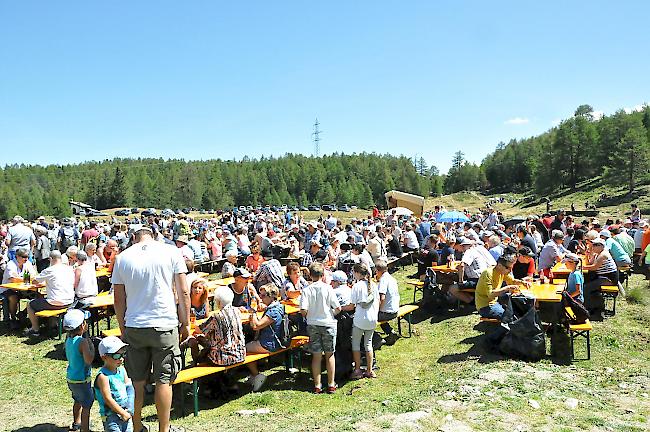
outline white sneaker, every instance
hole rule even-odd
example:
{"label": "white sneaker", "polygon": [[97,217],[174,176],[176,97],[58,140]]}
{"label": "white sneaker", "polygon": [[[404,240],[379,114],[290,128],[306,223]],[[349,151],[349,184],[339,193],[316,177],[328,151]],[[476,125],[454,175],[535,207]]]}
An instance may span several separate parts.
{"label": "white sneaker", "polygon": [[251,381],[252,386],[252,390],[255,392],[259,391],[262,386],[267,378],[264,374],[260,373],[258,375],[254,377]]}

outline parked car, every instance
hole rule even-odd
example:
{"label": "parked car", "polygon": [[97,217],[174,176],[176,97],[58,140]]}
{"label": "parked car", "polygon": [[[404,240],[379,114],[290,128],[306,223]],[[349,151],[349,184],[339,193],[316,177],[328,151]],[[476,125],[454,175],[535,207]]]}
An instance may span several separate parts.
{"label": "parked car", "polygon": [[348,212],[351,210],[350,208],[347,204],[343,204],[343,205],[339,207],[339,211]]}
{"label": "parked car", "polygon": [[299,208],[299,211],[307,211],[309,210],[308,207],[304,206],[305,205],[301,205]]}
{"label": "parked car", "polygon": [[326,211],[332,211],[332,206],[328,204],[325,204],[321,206],[321,210]]}
{"label": "parked car", "polygon": [[170,217],[175,216],[175,212],[171,209],[167,208],[167,209],[162,210],[161,215],[166,217]]}
{"label": "parked car", "polygon": [[130,210],[132,214],[136,214],[139,213],[139,209],[137,208],[133,208]]}
{"label": "parked car", "polygon": [[86,212],[86,216],[108,216],[107,214],[98,210],[94,209],[87,209]]}
{"label": "parked car", "polygon": [[298,206],[292,206],[290,209],[290,210],[296,212],[294,211],[299,211],[299,210]]}
{"label": "parked car", "polygon": [[308,208],[309,211],[319,211],[320,209],[321,208],[317,205],[311,204],[313,205],[309,205]]}
{"label": "parked car", "polygon": [[155,208],[150,208],[145,210],[144,210],[141,212],[142,216],[148,217],[151,216],[157,216],[157,212]]}
{"label": "parked car", "polygon": [[188,214],[191,212],[191,208],[183,208],[182,211],[183,213]]}
{"label": "parked car", "polygon": [[127,216],[131,213],[129,209],[119,209],[121,210],[117,210],[113,213],[117,216]]}
{"label": "parked car", "polygon": [[359,208],[355,205],[353,205],[349,207],[353,210],[355,210]]}
{"label": "parked car", "polygon": [[330,211],[338,211],[338,209],[336,205],[337,204],[330,204]]}

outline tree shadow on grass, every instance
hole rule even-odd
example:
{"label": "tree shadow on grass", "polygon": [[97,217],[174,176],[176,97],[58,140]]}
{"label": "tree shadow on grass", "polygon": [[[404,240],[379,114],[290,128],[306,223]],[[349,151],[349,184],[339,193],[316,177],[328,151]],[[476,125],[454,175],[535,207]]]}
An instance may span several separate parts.
{"label": "tree shadow on grass", "polygon": [[68,428],[63,428],[50,423],[44,423],[31,426],[27,426],[12,430],[14,432],[55,432],[66,431]]}

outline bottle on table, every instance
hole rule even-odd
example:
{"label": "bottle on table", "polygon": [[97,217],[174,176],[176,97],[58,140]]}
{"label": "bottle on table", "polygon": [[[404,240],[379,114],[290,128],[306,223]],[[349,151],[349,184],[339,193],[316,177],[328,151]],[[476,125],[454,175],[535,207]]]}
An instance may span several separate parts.
{"label": "bottle on table", "polygon": [[31,276],[29,272],[26,269],[23,273],[23,283],[26,285],[30,284],[31,280]]}

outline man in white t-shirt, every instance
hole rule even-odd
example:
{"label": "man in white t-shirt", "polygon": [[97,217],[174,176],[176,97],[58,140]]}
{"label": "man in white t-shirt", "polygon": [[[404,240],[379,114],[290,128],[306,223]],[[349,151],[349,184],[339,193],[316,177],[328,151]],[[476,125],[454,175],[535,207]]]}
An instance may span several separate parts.
{"label": "man in white t-shirt", "polygon": [[314,381],[314,393],[322,393],[321,376],[321,361],[324,352],[328,379],[327,393],[334,393],[337,387],[334,380],[335,374],[335,360],[334,353],[336,344],[337,322],[335,315],[340,312],[340,305],[332,287],[321,281],[324,273],[324,268],[321,262],[314,262],[309,266],[310,276],[312,283],[303,289],[300,299],[300,306],[301,314],[307,319],[307,330],[309,337],[308,349],[312,354],[312,373]]}
{"label": "man in white t-shirt", "polygon": [[75,296],[75,273],[72,267],[62,263],[61,258],[61,253],[55,250],[50,253],[50,265],[34,279],[38,282],[46,284],[46,298],[40,297],[30,301],[27,308],[28,316],[31,323],[31,328],[27,329],[25,333],[28,336],[39,336],[39,321],[35,313],[46,310],[53,310],[64,309],[73,303]]}
{"label": "man in white t-shirt", "polygon": [[414,251],[419,249],[419,244],[415,233],[411,224],[405,224],[405,230],[403,234],[403,243],[404,247],[403,248],[404,252]]}
{"label": "man in white t-shirt", "polygon": [[457,268],[458,276],[458,284],[453,285],[449,288],[449,292],[455,297],[467,304],[472,303],[474,298],[472,294],[460,291],[463,289],[475,289],[481,274],[484,270],[491,266],[495,266],[496,262],[487,249],[481,245],[474,245],[473,241],[465,237],[457,245],[459,251],[463,253],[462,261]]}
{"label": "man in white t-shirt", "polygon": [[[180,369],[179,326],[180,320],[180,338],[184,341],[189,335],[189,318],[190,300],[185,274],[188,270],[182,257],[174,247],[153,240],[153,231],[147,226],[142,226],[135,234],[135,243],[118,255],[112,274],[112,281],[115,299],[115,311],[123,338],[129,345],[126,367],[135,387],[135,408],[133,416],[134,431],[141,431],[143,427],[141,413],[144,400],[145,384],[153,366],[153,379],[156,383],[155,390],[155,401],[160,430],[165,431],[169,430],[172,395],[172,383]],[[175,286],[178,300],[178,307],[175,299],[173,286]]]}
{"label": "man in white t-shirt", "polygon": [[384,339],[388,345],[393,345],[398,337],[394,332],[388,321],[396,318],[399,311],[400,303],[400,298],[397,280],[393,276],[388,273],[387,262],[382,259],[376,262],[375,267],[377,272],[376,277],[378,281],[378,287],[380,303],[378,317],[378,321],[387,321],[379,326],[386,335]]}

